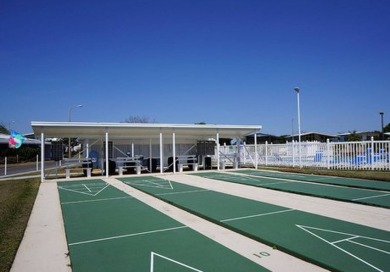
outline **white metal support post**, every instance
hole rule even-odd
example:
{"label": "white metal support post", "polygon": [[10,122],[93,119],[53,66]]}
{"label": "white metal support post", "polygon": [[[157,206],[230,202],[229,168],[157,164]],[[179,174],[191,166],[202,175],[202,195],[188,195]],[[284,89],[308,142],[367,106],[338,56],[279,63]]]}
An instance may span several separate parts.
{"label": "white metal support post", "polygon": [[297,87],[295,87],[294,90],[296,92],[297,96],[297,103],[298,121],[298,144],[299,148],[298,152],[299,156],[299,167],[302,168],[302,163],[301,152],[302,154],[301,145],[301,128],[300,111],[300,89]]}
{"label": "white metal support post", "polygon": [[160,173],[163,174],[163,166],[164,168],[163,161],[163,140],[162,133],[160,130]]}
{"label": "white metal support post", "polygon": [[257,135],[255,132],[254,136],[254,140],[255,156],[255,169],[258,169],[258,159],[257,144]]}
{"label": "white metal support post", "polygon": [[216,135],[217,153],[217,169],[219,172],[220,168],[220,152],[219,137],[219,132],[218,130]]}
{"label": "white metal support post", "polygon": [[36,155],[36,170],[38,173],[39,169],[39,157],[40,156]]}
{"label": "white metal support post", "polygon": [[[250,157],[250,153],[248,149],[245,140],[243,143],[244,150],[243,159],[243,164],[246,165],[246,158],[247,152]],[[226,146],[226,143],[225,144]],[[253,160],[252,161],[253,163]]]}
{"label": "white metal support post", "polygon": [[374,168],[374,137],[371,137],[371,150],[370,154],[368,154],[371,158],[370,157],[371,165],[371,170],[374,170],[375,166]]}
{"label": "white metal support post", "polygon": [[329,171],[330,167],[330,141],[328,138],[326,142],[327,144],[326,143],[327,155],[327,168]]}
{"label": "white metal support post", "polygon": [[105,165],[106,171],[106,176],[108,179],[109,175],[109,158],[108,153],[109,149],[108,146],[108,142],[109,136],[108,138],[108,133],[106,130],[105,137],[105,157],[106,161]]}
{"label": "white metal support post", "polygon": [[176,173],[176,153],[175,138],[175,132],[172,133],[172,137],[173,153],[173,173]]}
{"label": "white metal support post", "polygon": [[89,139],[84,139],[83,144],[83,151],[82,151],[84,159],[85,158],[89,158],[89,150],[90,146],[89,143]]}
{"label": "white metal support post", "polygon": [[295,167],[295,141],[293,138],[291,145],[292,143],[292,166]]}
{"label": "white metal support post", "polygon": [[152,172],[152,138],[149,138],[149,168],[151,174]]}
{"label": "white metal support post", "polygon": [[240,160],[241,148],[240,150],[241,139],[237,137],[236,140],[236,152],[234,164],[234,168],[237,169],[240,167]]}
{"label": "white metal support post", "polygon": [[45,167],[44,163],[45,157],[45,145],[44,134],[42,131],[41,136],[41,182],[44,182],[45,178],[44,173]]}

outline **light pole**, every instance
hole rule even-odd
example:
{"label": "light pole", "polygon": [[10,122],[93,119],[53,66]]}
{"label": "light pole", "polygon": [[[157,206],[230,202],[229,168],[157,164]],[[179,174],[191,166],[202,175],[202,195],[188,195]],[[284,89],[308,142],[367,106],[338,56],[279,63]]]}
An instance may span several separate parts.
{"label": "light pole", "polygon": [[379,114],[381,115],[381,131],[382,137],[381,137],[383,141],[384,139],[384,127],[383,118],[384,112],[380,112]]}
{"label": "light pole", "polygon": [[294,118],[292,118],[291,123],[292,124],[291,127],[292,128],[291,133],[291,139],[293,144],[294,138]]}
{"label": "light pole", "polygon": [[68,112],[68,121],[71,122],[71,117],[72,109],[75,108],[80,108],[84,106],[80,104],[81,105],[73,106],[69,107]]}
{"label": "light pole", "polygon": [[297,96],[297,103],[298,121],[298,143],[299,151],[298,149],[299,157],[299,166],[302,167],[301,154],[301,132],[300,115],[300,96],[299,98],[300,91],[299,87],[295,87],[294,90],[296,92]]}
{"label": "light pole", "polygon": [[[75,108],[80,108],[84,106],[80,104],[76,106],[73,106],[69,107],[68,112],[68,122],[71,122],[71,117],[72,109]],[[71,156],[71,139],[69,136],[68,141],[69,141],[68,144],[68,157],[70,160]]]}

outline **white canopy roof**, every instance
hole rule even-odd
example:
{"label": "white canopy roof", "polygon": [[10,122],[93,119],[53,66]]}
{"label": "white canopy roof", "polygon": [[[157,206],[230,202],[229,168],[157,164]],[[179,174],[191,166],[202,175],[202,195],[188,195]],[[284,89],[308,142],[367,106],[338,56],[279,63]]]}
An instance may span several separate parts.
{"label": "white canopy roof", "polygon": [[98,138],[103,136],[107,132],[111,139],[116,138],[120,139],[127,138],[152,138],[159,137],[160,132],[163,134],[170,134],[174,133],[178,136],[190,139],[203,139],[215,137],[218,132],[220,138],[241,138],[251,133],[261,130],[261,125],[230,125],[204,124],[168,124],[146,123],[110,123],[88,122],[43,122],[33,121],[31,123],[34,133],[38,137],[42,132],[47,137],[61,137]]}

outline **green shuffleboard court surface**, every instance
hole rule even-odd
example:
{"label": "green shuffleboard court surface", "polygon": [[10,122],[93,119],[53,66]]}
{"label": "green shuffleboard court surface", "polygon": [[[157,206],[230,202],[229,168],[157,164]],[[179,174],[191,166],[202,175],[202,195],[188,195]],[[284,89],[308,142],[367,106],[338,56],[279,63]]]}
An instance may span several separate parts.
{"label": "green shuffleboard court surface", "polygon": [[307,182],[295,180],[287,180],[287,178],[262,177],[262,176],[255,175],[256,171],[246,171],[240,172],[248,175],[235,175],[234,172],[223,172],[225,173],[215,172],[200,173],[192,174],[199,176],[212,179],[237,183],[270,189],[294,193],[331,199],[381,207],[390,208],[390,191],[382,191],[370,189],[350,187],[326,184]]}
{"label": "green shuffleboard court surface", "polygon": [[213,271],[268,271],[268,270],[193,230],[138,200],[117,189],[101,180],[84,180],[58,183],[63,218],[73,271],[93,272],[100,271],[174,272]]}
{"label": "green shuffleboard court surface", "polygon": [[333,271],[360,271],[364,272],[373,271],[390,271],[389,255],[390,251],[390,232],[304,212],[284,207],[238,197],[170,181],[166,178],[148,177],[132,177],[119,179],[125,183],[211,221],[300,258]]}
{"label": "green shuffleboard court surface", "polygon": [[373,180],[368,180],[352,178],[337,177],[333,176],[315,175],[296,173],[289,173],[270,171],[253,170],[249,169],[245,169],[239,170],[233,172],[257,176],[277,178],[312,182],[337,185],[351,187],[388,191],[390,192],[390,182]]}

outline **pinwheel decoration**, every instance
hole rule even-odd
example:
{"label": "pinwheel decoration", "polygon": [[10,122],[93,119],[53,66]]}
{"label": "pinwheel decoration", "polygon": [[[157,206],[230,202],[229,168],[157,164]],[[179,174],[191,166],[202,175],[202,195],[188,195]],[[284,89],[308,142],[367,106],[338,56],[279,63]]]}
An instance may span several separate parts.
{"label": "pinwheel decoration", "polygon": [[20,147],[23,143],[25,141],[25,137],[18,133],[18,132],[11,130],[10,132],[10,136],[8,141],[9,143],[9,147],[12,148],[16,148],[16,149]]}

